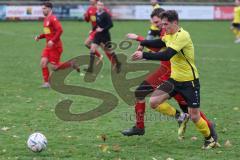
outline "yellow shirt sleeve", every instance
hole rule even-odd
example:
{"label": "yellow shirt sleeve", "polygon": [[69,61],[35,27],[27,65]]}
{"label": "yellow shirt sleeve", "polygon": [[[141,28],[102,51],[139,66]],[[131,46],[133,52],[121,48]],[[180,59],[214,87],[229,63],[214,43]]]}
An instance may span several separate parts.
{"label": "yellow shirt sleeve", "polygon": [[167,42],[166,46],[171,48],[177,51],[178,52],[179,52],[188,44],[189,40],[189,36],[181,33],[176,33],[179,35],[176,35],[176,38],[174,40]]}

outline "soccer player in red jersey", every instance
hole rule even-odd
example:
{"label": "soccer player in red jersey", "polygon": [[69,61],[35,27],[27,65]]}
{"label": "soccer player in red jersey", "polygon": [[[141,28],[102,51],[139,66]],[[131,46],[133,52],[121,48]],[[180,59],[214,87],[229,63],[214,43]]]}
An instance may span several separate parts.
{"label": "soccer player in red jersey", "polygon": [[[91,47],[91,45],[93,41],[96,34],[97,25],[96,18],[97,8],[97,4],[98,0],[90,0],[90,5],[84,15],[84,20],[87,22],[91,23],[91,27],[92,27],[89,33],[89,35],[87,39],[85,41],[85,45],[89,50]],[[111,62],[113,66],[116,65],[116,61],[115,60],[111,54],[110,52],[105,50],[106,51],[104,51],[108,58]],[[102,62],[103,57],[97,49],[95,50],[95,54],[99,59],[96,64],[98,64],[101,60]],[[109,9],[104,6],[103,10],[106,12],[110,15],[111,15]]]}
{"label": "soccer player in red jersey", "polygon": [[44,29],[43,28],[44,33],[39,35],[35,37],[35,40],[38,41],[41,39],[45,38],[46,40],[46,47],[43,49],[40,64],[42,68],[42,73],[44,81],[44,83],[41,88],[48,88],[50,87],[49,82],[49,72],[48,63],[50,63],[51,64],[53,69],[55,70],[69,68],[67,67],[72,67],[78,71],[79,72],[80,70],[76,63],[72,61],[73,62],[70,62],[60,63],[60,59],[63,49],[62,42],[60,38],[62,34],[63,30],[61,24],[57,18],[53,15],[52,11],[53,5],[49,2],[45,2],[42,7],[43,15],[45,16],[43,25]]}
{"label": "soccer player in red jersey", "polygon": [[[170,61],[161,61],[161,64],[159,68],[158,68],[143,81],[136,90],[135,92],[136,102],[135,106],[136,122],[135,126],[132,128],[122,131],[122,134],[126,136],[141,135],[145,134],[144,125],[145,103],[145,97],[154,91],[160,85],[170,77],[171,71],[171,65]],[[180,111],[179,111],[166,102],[165,102],[161,105],[161,109],[157,110],[158,111],[169,116],[174,116],[178,122],[179,123],[179,127],[178,134],[180,140],[184,137],[184,133],[186,128],[186,124],[188,121],[189,117],[187,113],[188,113],[188,106],[186,102],[183,97],[179,94],[176,94],[173,98],[175,99],[184,113],[181,114]],[[155,43],[154,48],[148,48],[151,50],[155,52],[159,51],[163,47],[159,47],[158,40],[145,40],[145,38],[141,36],[139,36],[135,34],[129,34],[128,33],[127,38],[139,41],[140,43],[140,47],[139,45],[138,50],[142,50],[144,46],[148,46],[149,43]],[[160,15],[164,10],[160,8],[158,8],[153,11],[151,15],[151,18],[153,22],[154,23],[161,28],[161,25],[158,25],[161,23],[160,19]],[[203,112],[200,112],[202,118],[206,120],[209,126],[211,125],[211,124],[204,114]],[[164,29],[160,29],[160,37],[164,36],[166,31]]]}

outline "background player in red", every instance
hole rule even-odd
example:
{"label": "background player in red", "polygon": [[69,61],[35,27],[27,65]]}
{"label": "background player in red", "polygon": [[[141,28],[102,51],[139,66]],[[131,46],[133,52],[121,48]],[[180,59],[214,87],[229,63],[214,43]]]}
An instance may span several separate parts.
{"label": "background player in red", "polygon": [[[91,27],[92,27],[89,33],[89,35],[87,39],[85,41],[85,45],[89,50],[96,34],[97,23],[96,22],[97,5],[98,0],[89,0],[90,4],[90,5],[84,15],[84,20],[87,22],[91,23]],[[110,61],[111,61],[112,65],[115,65],[116,63],[112,57],[111,53],[107,51],[105,51],[105,53]],[[101,61],[103,57],[97,49],[95,51],[95,55],[100,59],[97,62],[97,64]],[[110,11],[104,5],[104,11],[111,15]]]}
{"label": "background player in red", "polygon": [[35,37],[35,40],[38,41],[41,39],[45,38],[46,40],[46,47],[43,49],[40,64],[42,68],[42,73],[44,81],[44,84],[41,86],[44,88],[48,88],[50,87],[49,82],[49,72],[48,63],[52,64],[51,65],[54,70],[60,69],[64,69],[69,67],[73,67],[75,69],[79,72],[80,70],[78,66],[77,66],[75,62],[70,62],[60,63],[60,58],[63,50],[61,38],[60,40],[63,30],[61,24],[57,18],[53,15],[52,11],[53,5],[49,2],[45,2],[42,7],[43,15],[45,16],[44,20],[43,29],[44,33],[40,35]]}

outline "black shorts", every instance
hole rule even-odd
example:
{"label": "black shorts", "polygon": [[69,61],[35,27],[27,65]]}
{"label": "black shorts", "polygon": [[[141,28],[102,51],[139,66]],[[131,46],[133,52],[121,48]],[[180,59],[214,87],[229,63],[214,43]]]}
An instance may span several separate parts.
{"label": "black shorts", "polygon": [[160,35],[160,30],[149,30],[148,32],[148,36],[149,35],[156,37],[159,37]]}
{"label": "black shorts", "polygon": [[96,33],[96,34],[93,40],[93,43],[100,45],[101,43],[106,44],[111,41],[111,37],[109,32],[99,32],[101,33]]}
{"label": "black shorts", "polygon": [[174,95],[178,94],[182,95],[184,99],[187,103],[189,108],[199,108],[200,106],[200,86],[199,79],[193,80],[194,81],[179,82],[174,80],[170,78],[158,87],[158,90],[161,90],[168,93],[170,96],[171,97],[176,96]]}
{"label": "black shorts", "polygon": [[240,30],[240,23],[232,23],[232,27],[233,27]]}

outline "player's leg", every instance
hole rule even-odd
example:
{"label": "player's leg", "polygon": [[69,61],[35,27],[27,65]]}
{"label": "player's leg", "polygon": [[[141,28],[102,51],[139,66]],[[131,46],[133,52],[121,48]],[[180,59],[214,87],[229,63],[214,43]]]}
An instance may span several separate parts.
{"label": "player's leg", "polygon": [[95,53],[99,45],[98,46],[99,43],[100,42],[96,43],[92,43],[91,45],[90,52],[90,58],[89,65],[87,69],[84,69],[86,72],[91,73],[93,72],[94,66],[95,57]]}
{"label": "player's leg", "polygon": [[214,127],[210,128],[207,121],[202,117],[201,118],[200,108],[199,110],[200,104],[200,85],[198,80],[193,80],[195,81],[187,82],[181,85],[184,85],[184,87],[178,88],[177,91],[182,94],[187,103],[189,107],[189,114],[191,119],[195,125],[198,131],[204,136],[205,140],[204,144],[203,149],[209,149],[217,146],[218,145],[217,140],[217,135],[215,130]]}
{"label": "player's leg", "polygon": [[77,71],[78,72],[80,72],[80,68],[78,64],[74,61],[60,62],[61,57],[63,50],[60,46],[59,48],[54,48],[50,50],[49,58],[49,62],[51,65],[52,70],[56,70],[54,71],[66,69],[71,67]]}
{"label": "player's leg", "polygon": [[40,87],[44,88],[48,88],[50,87],[49,82],[49,71],[48,64],[49,50],[45,48],[42,53],[41,62],[40,60],[40,65],[42,70],[42,74],[44,82],[42,86]]}
{"label": "player's leg", "polygon": [[[84,43],[87,48],[90,49],[91,48],[91,44],[96,34],[96,32],[95,31],[91,31],[89,34],[89,36],[85,41]],[[102,61],[103,57],[97,49],[95,52],[95,54],[99,59],[97,63],[97,64],[101,62],[99,61]]]}
{"label": "player's leg", "polygon": [[110,33],[109,32],[102,35],[102,37],[101,46],[108,58],[112,64],[114,69],[115,68],[116,68],[116,72],[119,73],[120,73],[121,69],[121,63],[118,59],[117,55],[116,54],[112,48],[111,37]]}
{"label": "player's leg", "polygon": [[127,129],[123,131],[122,132],[123,135],[126,136],[140,135],[144,135],[145,131],[144,127],[144,117],[146,105],[145,102],[145,97],[151,93],[152,93],[154,89],[147,81],[143,81],[138,87],[135,91],[135,96],[136,100],[135,107],[136,123],[134,127]]}

